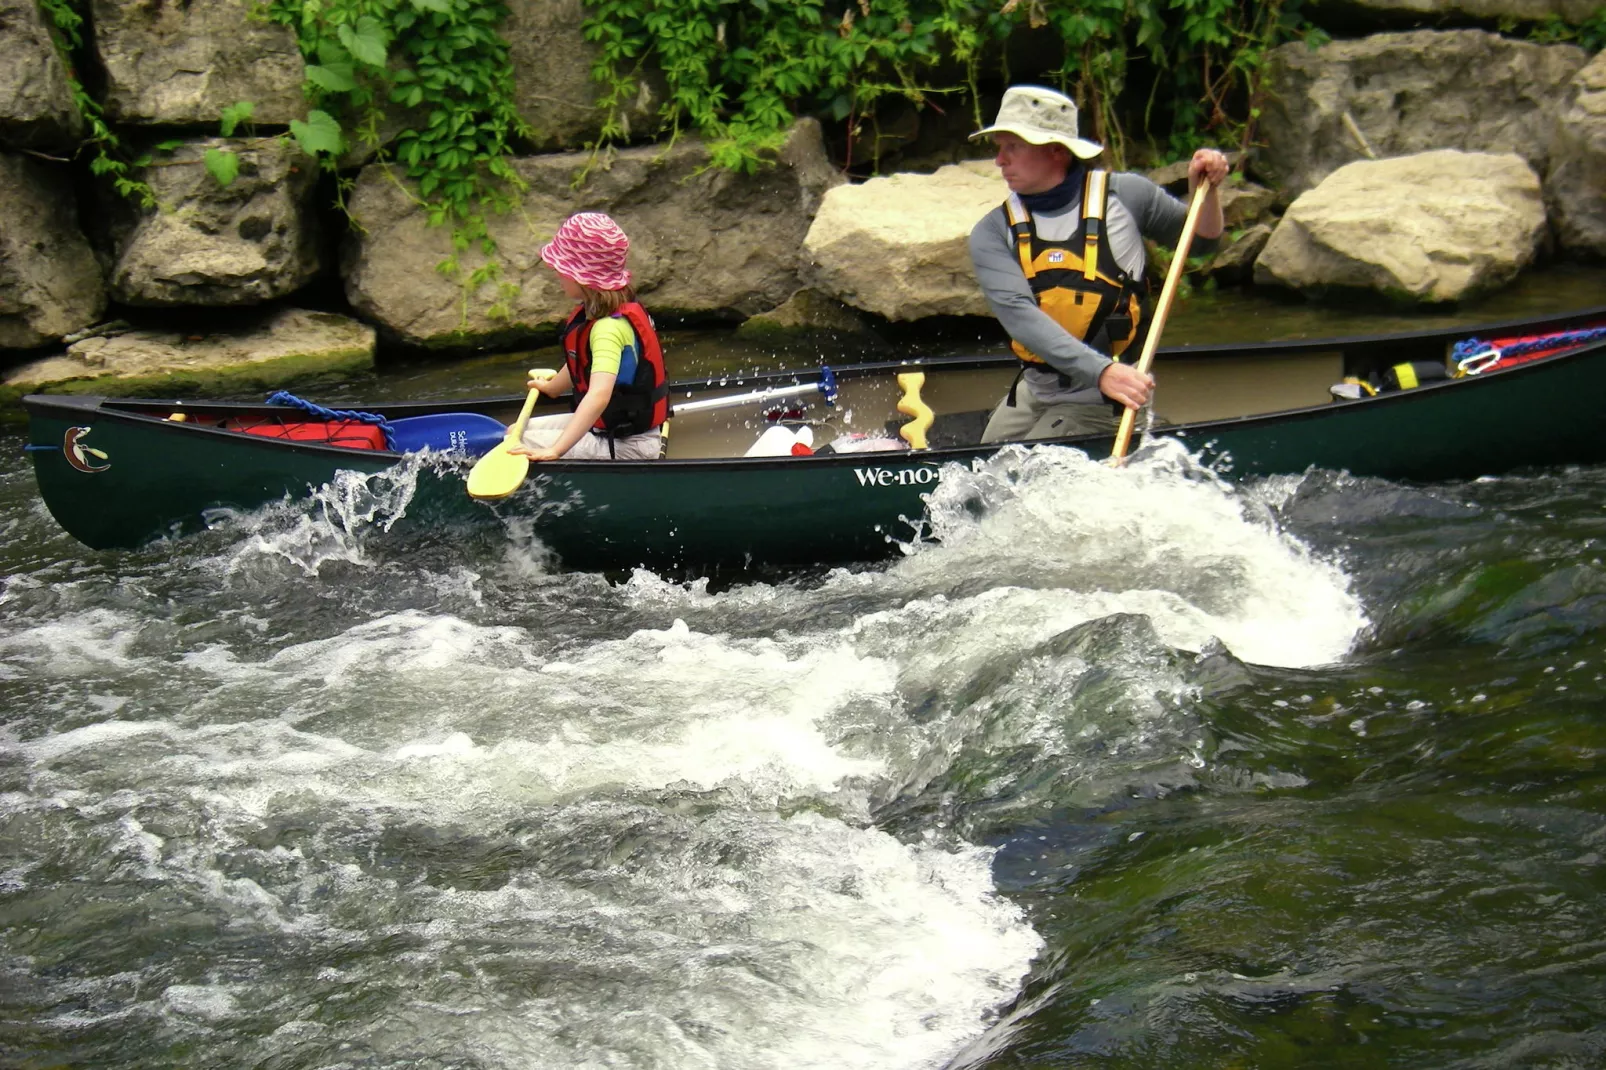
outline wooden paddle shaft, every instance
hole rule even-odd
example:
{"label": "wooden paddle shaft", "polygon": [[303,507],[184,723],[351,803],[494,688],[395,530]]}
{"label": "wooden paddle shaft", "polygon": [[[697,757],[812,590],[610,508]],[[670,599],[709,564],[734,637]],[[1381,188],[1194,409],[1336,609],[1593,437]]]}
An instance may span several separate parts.
{"label": "wooden paddle shaft", "polygon": [[[1136,370],[1146,375],[1152,366],[1163,328],[1181,278],[1197,224],[1209,187],[1209,182],[1201,181],[1193,196],[1150,326]],[[1111,460],[1118,461],[1125,457],[1135,425],[1136,409],[1124,409],[1111,454]]]}

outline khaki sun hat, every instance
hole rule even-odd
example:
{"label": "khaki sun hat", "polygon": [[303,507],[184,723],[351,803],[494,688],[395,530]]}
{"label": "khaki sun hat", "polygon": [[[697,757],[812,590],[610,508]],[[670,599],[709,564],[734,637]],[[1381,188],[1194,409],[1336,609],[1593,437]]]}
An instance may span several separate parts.
{"label": "khaki sun hat", "polygon": [[1013,133],[1029,143],[1038,145],[1054,142],[1065,146],[1080,159],[1091,159],[1102,153],[1102,145],[1078,137],[1078,112],[1075,103],[1068,97],[1054,90],[1038,86],[1014,86],[1005,91],[994,124],[970,135],[971,140],[1000,132]]}

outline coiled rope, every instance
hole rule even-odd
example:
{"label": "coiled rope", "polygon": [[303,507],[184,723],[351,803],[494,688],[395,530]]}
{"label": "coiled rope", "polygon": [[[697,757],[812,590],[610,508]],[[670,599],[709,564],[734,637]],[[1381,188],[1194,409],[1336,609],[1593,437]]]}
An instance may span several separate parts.
{"label": "coiled rope", "polygon": [[356,421],[377,426],[384,436],[387,450],[395,450],[394,429],[383,415],[355,410],[340,410],[328,408],[299,397],[287,391],[280,390],[269,395],[266,400],[267,404],[293,407],[306,414],[325,421]]}

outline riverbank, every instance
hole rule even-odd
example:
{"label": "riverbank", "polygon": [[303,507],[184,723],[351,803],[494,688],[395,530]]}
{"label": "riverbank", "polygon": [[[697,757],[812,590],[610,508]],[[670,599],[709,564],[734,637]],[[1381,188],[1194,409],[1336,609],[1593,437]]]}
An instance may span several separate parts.
{"label": "riverbank", "polygon": [[[277,313],[342,315],[383,346],[456,357],[547,343],[568,309],[537,251],[561,220],[578,209],[611,212],[633,237],[632,268],[641,298],[668,325],[894,325],[986,314],[968,270],[965,235],[1005,194],[984,146],[966,140],[1009,81],[1058,81],[1081,98],[1083,128],[1108,146],[1100,165],[1140,170],[1175,193],[1183,182],[1174,160],[1212,138],[1233,149],[1238,171],[1225,195],[1228,239],[1194,279],[1221,288],[1276,287],[1318,305],[1377,298],[1398,306],[1452,307],[1482,300],[1550,260],[1606,259],[1606,29],[1579,8],[1463,11],[1453,2],[1297,24],[1297,30],[1255,30],[1254,74],[1208,124],[1183,122],[1186,100],[1152,112],[1123,80],[1081,72],[1067,41],[1058,56],[1038,23],[1010,5],[955,96],[886,94],[870,112],[780,104],[773,132],[758,141],[706,116],[692,132],[647,122],[679,114],[644,73],[639,116],[598,142],[618,112],[589,73],[606,48],[577,33],[583,11],[570,0],[519,0],[509,12],[476,9],[475,19],[508,37],[480,36],[476,72],[512,80],[514,95],[482,117],[471,101],[423,115],[383,114],[349,130],[323,109],[349,80],[407,107],[420,83],[453,72],[407,67],[413,34],[388,37],[378,23],[309,41],[307,26],[270,3],[241,35],[238,0],[200,0],[182,9],[107,2],[73,24],[59,5],[21,2],[0,47],[28,59],[22,83],[0,82],[0,300],[0,375],[20,389],[142,389],[153,362],[193,376],[200,320],[230,319],[229,349],[276,346]],[[442,172],[416,164],[444,123],[466,139]],[[825,38],[856,41],[880,14],[868,0]],[[313,344],[286,356],[285,375],[297,375],[331,347],[348,366],[348,347]],[[110,319],[130,324],[116,347],[78,338]],[[909,45],[922,31],[893,22],[874,31]],[[175,330],[180,344],[143,345],[143,333]],[[1189,69],[1160,70],[1155,85],[1189,82]],[[1209,17],[1259,19],[1252,8],[1227,7]],[[128,376],[112,352],[129,352],[143,371]],[[454,19],[450,4],[407,17]],[[77,82],[79,71],[102,72],[105,85]],[[215,70],[205,87],[187,77],[193,69]],[[554,99],[582,123],[553,119]],[[1123,43],[1126,23],[1097,30]],[[873,129],[873,154],[856,140]]]}

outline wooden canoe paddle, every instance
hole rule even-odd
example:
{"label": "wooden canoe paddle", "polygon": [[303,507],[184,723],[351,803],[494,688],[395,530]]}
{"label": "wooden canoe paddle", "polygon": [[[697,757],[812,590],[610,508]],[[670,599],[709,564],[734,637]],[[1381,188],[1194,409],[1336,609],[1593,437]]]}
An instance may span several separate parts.
{"label": "wooden canoe paddle", "polygon": [[[1147,374],[1152,366],[1162,332],[1181,277],[1206,195],[1211,187],[1208,182],[1202,181],[1194,193],[1187,214],[1136,369],[1140,373]],[[1137,410],[1127,408],[1123,412],[1110,457],[1112,463],[1119,464],[1123,462],[1133,433]]]}
{"label": "wooden canoe paddle", "polygon": [[[509,427],[502,442],[480,458],[470,471],[467,482],[468,495],[480,500],[493,500],[508,497],[516,491],[526,478],[530,464],[530,458],[508,452],[522,444],[522,436],[540,391],[531,388],[517,418]],[[529,373],[532,378],[547,378],[556,373],[542,370],[533,370]]]}

